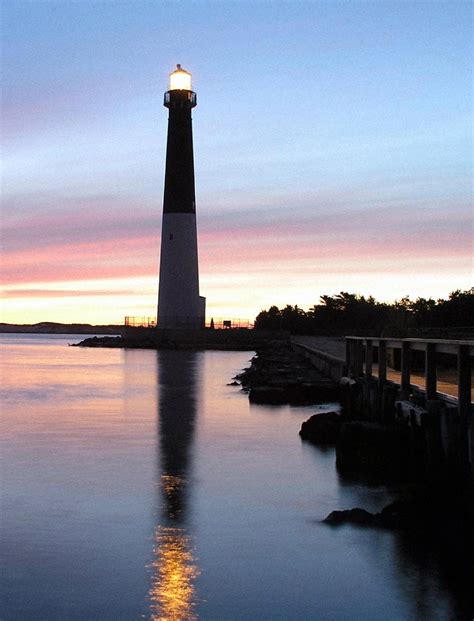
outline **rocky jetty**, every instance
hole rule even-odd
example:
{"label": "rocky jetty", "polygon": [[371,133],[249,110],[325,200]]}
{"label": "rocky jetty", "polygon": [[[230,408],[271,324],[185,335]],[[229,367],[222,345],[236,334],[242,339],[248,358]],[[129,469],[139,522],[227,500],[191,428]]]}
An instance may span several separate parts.
{"label": "rocky jetty", "polygon": [[93,336],[95,337],[90,337],[80,342],[75,344],[70,345],[76,347],[95,347],[116,348],[120,348],[124,347],[124,340],[121,336],[113,337],[107,336],[101,337]]}
{"label": "rocky jetty", "polygon": [[296,405],[306,405],[337,401],[339,400],[339,387],[337,383],[325,377],[308,362],[302,355],[295,352],[289,342],[279,341],[271,341],[261,347],[257,348],[256,355],[251,361],[251,365],[235,378],[249,394],[249,399],[251,403],[279,405],[285,404]]}
{"label": "rocky jetty", "polygon": [[118,337],[93,337],[85,339],[75,345],[81,347],[143,349],[152,349],[193,350],[197,351],[210,350],[245,351],[254,351],[259,347],[266,344],[270,339],[288,340],[288,335],[284,333],[273,335],[265,331],[250,329],[211,329],[207,328],[201,330],[175,329],[128,328],[123,330],[123,334]]}

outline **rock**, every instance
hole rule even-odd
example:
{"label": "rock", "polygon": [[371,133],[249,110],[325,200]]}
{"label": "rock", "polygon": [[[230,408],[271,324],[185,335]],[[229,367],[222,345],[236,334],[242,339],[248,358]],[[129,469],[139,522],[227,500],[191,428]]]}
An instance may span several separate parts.
{"label": "rock", "polygon": [[345,385],[351,386],[356,384],[356,383],[355,379],[348,377],[342,377],[339,382],[341,386],[347,386]]}
{"label": "rock", "polygon": [[335,401],[339,401],[340,391],[339,386],[331,380],[323,379],[317,380],[319,381],[305,382],[301,384],[302,390],[308,403],[322,403]]}
{"label": "rock", "polygon": [[97,347],[120,348],[126,346],[126,341],[121,337],[108,337],[110,336],[100,337],[95,336],[87,338],[80,342],[72,345],[72,346],[83,347]]}
{"label": "rock", "polygon": [[[330,513],[322,522],[335,526],[346,524],[352,524],[392,529],[397,529],[409,531],[412,533],[426,531],[427,527],[432,519],[438,513],[427,508],[426,504],[415,498],[411,499],[397,500],[384,507],[381,512],[373,514],[363,509],[357,508],[346,510],[337,510]],[[444,526],[448,522],[443,519]]]}
{"label": "rock", "polygon": [[283,388],[270,386],[256,386],[249,389],[249,402],[257,404],[264,404],[279,405],[287,403],[287,400],[285,392]]}
{"label": "rock", "polygon": [[307,421],[303,422],[299,433],[302,439],[304,439],[316,444],[332,444],[336,443],[341,427],[341,416],[336,412],[332,411],[313,415]]}
{"label": "rock", "polygon": [[419,523],[424,521],[422,517],[423,513],[415,503],[399,500],[397,500],[384,507],[381,512],[376,515],[379,525],[380,525],[386,528],[409,528],[413,529],[419,526]]}
{"label": "rock", "polygon": [[361,508],[355,508],[348,510],[333,511],[322,521],[325,523],[336,526],[346,524],[354,524],[362,526],[375,526],[377,521],[375,515]]}
{"label": "rock", "polygon": [[275,379],[268,380],[268,387],[281,389],[284,395],[282,403],[285,403],[293,405],[300,405],[306,403],[305,396],[301,390],[301,386],[298,382],[291,379],[285,379],[281,380]]}

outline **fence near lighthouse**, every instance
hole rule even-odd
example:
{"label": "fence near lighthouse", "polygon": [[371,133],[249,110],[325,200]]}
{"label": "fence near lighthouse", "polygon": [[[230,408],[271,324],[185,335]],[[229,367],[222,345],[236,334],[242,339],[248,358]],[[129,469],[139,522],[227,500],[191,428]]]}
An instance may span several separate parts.
{"label": "fence near lighthouse", "polygon": [[[205,321],[205,328],[223,329],[227,330],[232,329],[251,329],[253,326],[248,319],[238,318],[208,317]],[[125,327],[130,328],[154,328],[159,327],[159,320],[154,316],[125,316],[124,323]],[[189,317],[180,318],[180,327],[184,328],[191,327],[195,327],[197,318]]]}

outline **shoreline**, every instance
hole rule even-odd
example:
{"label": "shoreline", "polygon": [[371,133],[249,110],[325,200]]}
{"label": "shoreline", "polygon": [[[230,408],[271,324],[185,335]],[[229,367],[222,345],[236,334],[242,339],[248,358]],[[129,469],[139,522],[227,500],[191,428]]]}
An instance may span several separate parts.
{"label": "shoreline", "polygon": [[195,350],[254,351],[271,341],[284,342],[289,342],[289,333],[262,331],[250,329],[205,329],[201,330],[169,329],[158,330],[128,329],[122,336],[96,336],[85,339],[79,343],[71,345],[77,347],[94,347],[140,349],[162,349]]}

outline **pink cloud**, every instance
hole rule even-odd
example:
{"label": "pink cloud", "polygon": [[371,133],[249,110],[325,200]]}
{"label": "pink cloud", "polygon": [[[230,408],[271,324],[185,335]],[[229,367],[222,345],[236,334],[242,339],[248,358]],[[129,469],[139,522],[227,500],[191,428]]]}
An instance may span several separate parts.
{"label": "pink cloud", "polygon": [[3,284],[8,285],[23,283],[64,281],[115,278],[129,278],[138,276],[156,274],[158,267],[158,251],[156,238],[142,238],[111,240],[100,243],[65,244],[5,254],[3,264]]}
{"label": "pink cloud", "polygon": [[[202,273],[268,273],[276,268],[289,273],[352,273],[395,270],[402,271],[435,269],[442,259],[447,269],[465,269],[471,255],[471,223],[468,211],[461,206],[432,207],[424,202],[414,208],[410,205],[349,209],[346,195],[340,206],[320,204],[315,195],[314,206],[308,208],[306,196],[304,203],[293,208],[254,209],[211,214],[203,208],[199,215],[200,259]],[[59,197],[45,196],[22,196],[10,199],[11,214],[4,228],[3,280],[6,285],[115,278],[157,277],[158,269],[161,209],[140,202],[138,198],[104,195],[68,198],[58,207]]]}
{"label": "pink cloud", "polygon": [[93,290],[89,289],[83,290],[53,289],[42,289],[33,288],[29,289],[15,289],[4,293],[4,298],[54,298],[77,297],[101,297],[113,295],[122,297],[142,294],[142,291],[126,290],[119,290],[115,289],[112,291],[104,289],[102,290]]}
{"label": "pink cloud", "polygon": [[[38,199],[31,197],[24,198],[19,205],[14,200],[4,206],[10,210],[10,217],[4,219],[3,234],[3,242],[5,250],[38,249],[59,245],[89,243],[95,242],[100,243],[117,240],[127,240],[143,236],[153,236],[158,240],[160,219],[159,212],[144,208],[134,200],[121,199],[114,196],[98,196],[75,200],[65,199],[61,207],[51,206],[52,198],[42,197]],[[60,201],[59,197],[55,202]]]}

